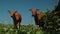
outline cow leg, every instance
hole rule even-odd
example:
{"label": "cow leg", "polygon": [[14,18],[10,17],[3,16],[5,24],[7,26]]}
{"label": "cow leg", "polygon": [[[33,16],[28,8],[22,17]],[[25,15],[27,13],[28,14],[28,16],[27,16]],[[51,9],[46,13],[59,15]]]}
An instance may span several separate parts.
{"label": "cow leg", "polygon": [[20,28],[20,21],[19,23],[19,30]]}
{"label": "cow leg", "polygon": [[16,29],[16,24],[14,22],[14,29]]}
{"label": "cow leg", "polygon": [[39,26],[40,26],[43,31],[44,29],[44,22],[40,22]]}
{"label": "cow leg", "polygon": [[39,25],[36,25],[36,29],[40,28],[39,27]]}
{"label": "cow leg", "polygon": [[14,30],[15,28],[15,23],[14,25]]}
{"label": "cow leg", "polygon": [[14,19],[14,29],[16,29],[16,21]]}
{"label": "cow leg", "polygon": [[17,26],[18,30],[20,27],[20,23],[18,21]]}
{"label": "cow leg", "polygon": [[17,27],[17,23],[16,25],[16,29],[19,29]]}
{"label": "cow leg", "polygon": [[35,21],[36,27],[37,30],[39,27],[38,21]]}
{"label": "cow leg", "polygon": [[17,27],[17,21],[15,21],[14,26],[15,29],[19,29]]}
{"label": "cow leg", "polygon": [[14,30],[15,28],[15,20],[14,22]]}
{"label": "cow leg", "polygon": [[19,23],[18,21],[17,27],[19,30]]}
{"label": "cow leg", "polygon": [[18,28],[20,29],[21,18],[18,22]]}
{"label": "cow leg", "polygon": [[41,24],[41,27],[44,28],[44,22],[41,22],[42,26]]}

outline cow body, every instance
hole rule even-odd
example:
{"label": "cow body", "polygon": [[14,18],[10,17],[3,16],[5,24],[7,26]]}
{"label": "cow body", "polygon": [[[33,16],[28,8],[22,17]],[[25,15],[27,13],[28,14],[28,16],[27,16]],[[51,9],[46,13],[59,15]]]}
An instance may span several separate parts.
{"label": "cow body", "polygon": [[44,27],[44,22],[42,20],[42,12],[39,12],[35,9],[31,9],[32,15],[34,18],[36,26],[37,24],[40,28],[40,26],[43,27]]}
{"label": "cow body", "polygon": [[14,25],[14,27],[15,29],[20,28],[21,18],[22,20],[21,14],[17,13],[19,12],[9,11],[10,14],[12,19],[13,19]]}

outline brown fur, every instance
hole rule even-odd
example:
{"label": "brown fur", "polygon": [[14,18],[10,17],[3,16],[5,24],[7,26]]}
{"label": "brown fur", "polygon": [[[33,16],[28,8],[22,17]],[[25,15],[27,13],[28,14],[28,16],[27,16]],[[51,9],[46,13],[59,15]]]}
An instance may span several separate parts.
{"label": "brown fur", "polygon": [[10,14],[12,18],[14,23],[14,27],[15,29],[20,28],[21,18],[22,20],[21,14],[17,13],[19,12],[9,11]]}
{"label": "brown fur", "polygon": [[38,24],[40,28],[40,26],[43,27],[44,26],[44,22],[42,22],[42,12],[38,12],[37,9],[30,9],[32,13],[33,18],[34,16],[35,23],[37,26]]}

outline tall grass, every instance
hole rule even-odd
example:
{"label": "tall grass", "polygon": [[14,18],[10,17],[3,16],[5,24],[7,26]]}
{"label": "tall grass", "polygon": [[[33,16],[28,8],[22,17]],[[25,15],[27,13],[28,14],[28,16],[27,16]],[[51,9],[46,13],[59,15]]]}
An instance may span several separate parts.
{"label": "tall grass", "polygon": [[13,25],[9,24],[0,24],[0,34],[43,34],[43,31],[39,28],[37,29],[33,26],[35,25],[21,25],[20,29],[19,30],[13,29]]}

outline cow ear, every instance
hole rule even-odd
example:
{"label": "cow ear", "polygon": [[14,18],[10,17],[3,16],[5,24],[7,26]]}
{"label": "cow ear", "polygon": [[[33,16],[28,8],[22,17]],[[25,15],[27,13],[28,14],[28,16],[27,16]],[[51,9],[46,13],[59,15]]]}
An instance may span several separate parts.
{"label": "cow ear", "polygon": [[32,9],[29,9],[30,12]]}
{"label": "cow ear", "polygon": [[39,9],[35,9],[38,11],[39,11]]}
{"label": "cow ear", "polygon": [[7,11],[10,13],[10,10]]}
{"label": "cow ear", "polygon": [[14,12],[17,13],[17,11]]}

